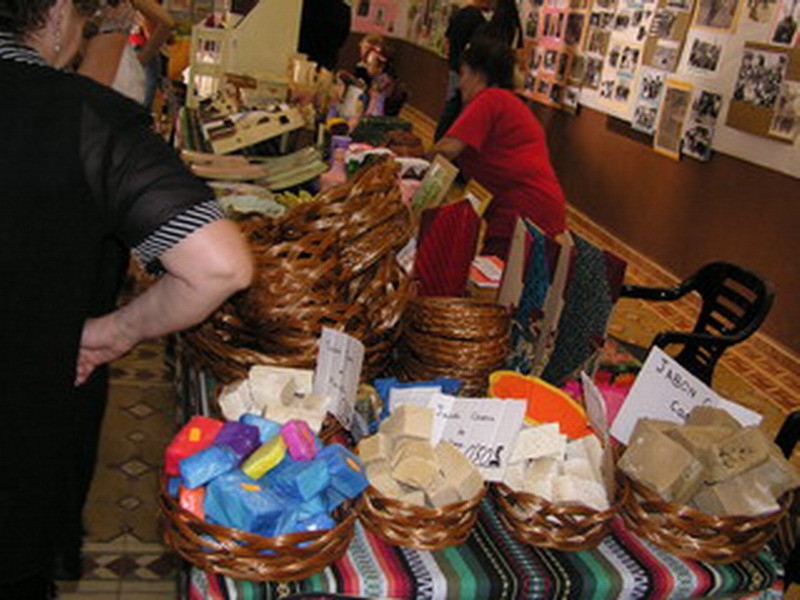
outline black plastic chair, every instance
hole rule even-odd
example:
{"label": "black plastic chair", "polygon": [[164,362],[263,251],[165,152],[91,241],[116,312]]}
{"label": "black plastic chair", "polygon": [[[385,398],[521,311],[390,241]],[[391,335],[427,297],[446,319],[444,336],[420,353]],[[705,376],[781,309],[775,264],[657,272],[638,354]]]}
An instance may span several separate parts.
{"label": "black plastic chair", "polygon": [[717,361],[727,348],[744,340],[754,333],[765,319],[773,303],[774,293],[771,284],[753,273],[733,264],[722,262],[714,262],[702,267],[694,274],[674,288],[653,288],[624,284],[621,297],[658,301],[674,301],[694,291],[702,297],[702,304],[696,325],[691,332],[668,331],[659,333],[651,344],[664,349],[671,345],[683,345],[676,357],[676,361],[710,386]]}

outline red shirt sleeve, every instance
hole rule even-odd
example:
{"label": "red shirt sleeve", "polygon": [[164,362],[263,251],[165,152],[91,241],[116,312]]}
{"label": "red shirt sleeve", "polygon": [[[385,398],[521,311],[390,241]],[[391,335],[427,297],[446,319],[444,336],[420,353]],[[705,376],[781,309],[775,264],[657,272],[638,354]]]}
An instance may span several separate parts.
{"label": "red shirt sleeve", "polygon": [[492,108],[493,106],[491,90],[484,90],[477,95],[464,109],[445,135],[459,140],[471,147],[479,153],[483,152],[485,144],[489,138],[493,122]]}

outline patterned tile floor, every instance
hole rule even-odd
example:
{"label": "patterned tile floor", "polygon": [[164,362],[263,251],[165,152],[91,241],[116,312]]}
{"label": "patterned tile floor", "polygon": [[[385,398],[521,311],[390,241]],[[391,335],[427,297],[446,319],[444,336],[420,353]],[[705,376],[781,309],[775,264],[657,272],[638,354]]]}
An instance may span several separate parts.
{"label": "patterned tile floor", "polygon": [[[86,512],[87,534],[83,578],[77,583],[64,582],[60,586],[63,600],[150,600],[175,598],[177,594],[177,563],[160,542],[157,503],[157,475],[164,447],[174,430],[175,396],[161,342],[144,344],[114,365],[111,393],[102,436],[98,465]],[[765,427],[773,433],[786,412],[800,407],[800,358],[791,354],[766,337],[758,335],[725,354],[718,369],[715,387],[724,395],[765,413]],[[656,306],[638,301],[625,300],[617,304],[610,327],[611,333],[640,344],[645,344],[661,329],[689,326],[693,315],[691,302],[682,302],[675,306]],[[569,209],[569,226],[589,240],[618,254],[628,261],[628,281],[648,285],[673,285],[677,279],[590,221],[578,211]],[[403,115],[414,123],[415,132],[429,145],[434,125],[418,111],[407,109]],[[800,597],[795,588],[789,596]]]}

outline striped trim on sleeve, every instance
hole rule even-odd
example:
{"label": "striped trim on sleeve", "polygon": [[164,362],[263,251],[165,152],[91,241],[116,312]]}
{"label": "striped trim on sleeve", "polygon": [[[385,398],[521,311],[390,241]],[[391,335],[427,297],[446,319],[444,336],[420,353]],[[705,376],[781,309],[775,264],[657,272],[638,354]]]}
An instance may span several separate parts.
{"label": "striped trim on sleeve", "polygon": [[132,253],[137,257],[141,264],[149,268],[165,252],[195,231],[210,223],[224,218],[223,211],[216,200],[211,200],[192,207],[174,217],[148,236],[139,244],[132,249]]}

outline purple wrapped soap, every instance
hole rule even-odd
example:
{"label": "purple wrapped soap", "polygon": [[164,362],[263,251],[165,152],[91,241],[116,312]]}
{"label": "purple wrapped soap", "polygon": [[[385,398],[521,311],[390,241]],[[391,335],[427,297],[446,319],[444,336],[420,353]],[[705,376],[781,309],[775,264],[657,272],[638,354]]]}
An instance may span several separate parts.
{"label": "purple wrapped soap", "polygon": [[260,446],[260,433],[258,427],[239,422],[231,421],[224,424],[214,441],[214,445],[221,445],[229,447],[236,453],[239,458],[240,462],[249,456],[254,450]]}

